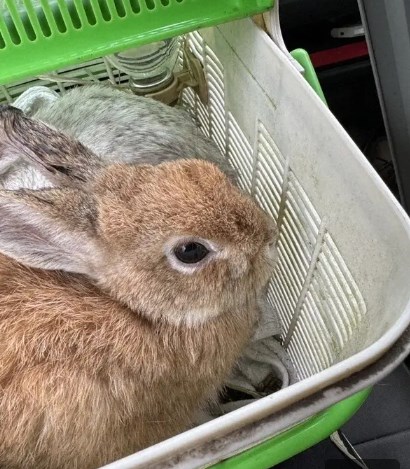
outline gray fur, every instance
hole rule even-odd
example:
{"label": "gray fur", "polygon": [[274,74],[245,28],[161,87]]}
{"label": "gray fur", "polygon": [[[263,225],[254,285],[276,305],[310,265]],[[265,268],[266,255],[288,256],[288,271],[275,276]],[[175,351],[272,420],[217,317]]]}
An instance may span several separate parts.
{"label": "gray fur", "polygon": [[224,160],[215,144],[204,136],[183,110],[171,107],[149,98],[139,97],[123,91],[102,85],[92,85],[75,88],[48,107],[41,109],[32,116],[76,138],[107,162],[120,162],[132,164],[141,163],[155,164],[180,158],[198,158],[213,161],[224,170],[229,172],[229,166]]}
{"label": "gray fur", "polygon": [[102,165],[100,161],[90,149],[82,144],[78,140],[39,121],[25,116],[22,111],[7,105],[0,105],[0,138],[3,156],[10,160],[14,156],[22,156],[25,162],[38,168],[50,181],[60,185],[69,180],[71,185],[74,180],[79,186],[90,179]]}
{"label": "gray fur", "polygon": [[[42,121],[52,127],[61,131],[77,140],[91,150],[104,165],[116,162],[131,164],[156,164],[181,158],[197,158],[215,162],[234,182],[235,174],[214,143],[203,135],[183,109],[171,107],[149,98],[139,97],[126,91],[122,91],[106,85],[96,84],[75,88],[55,101],[39,107],[35,106],[35,111],[29,114],[31,118]],[[0,152],[0,187],[11,190],[16,190],[20,188],[35,189],[53,186],[55,182],[42,172],[30,161],[15,152],[11,156],[4,144]],[[67,146],[63,145],[60,152],[67,152],[68,157],[76,155]],[[96,164],[96,160],[90,157],[89,166]]]}

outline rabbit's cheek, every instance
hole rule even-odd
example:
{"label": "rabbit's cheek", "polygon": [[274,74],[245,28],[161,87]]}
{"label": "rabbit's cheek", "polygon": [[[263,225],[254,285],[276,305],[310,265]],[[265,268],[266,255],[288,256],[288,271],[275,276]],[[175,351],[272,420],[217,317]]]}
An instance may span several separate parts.
{"label": "rabbit's cheek", "polygon": [[255,270],[255,286],[258,291],[266,287],[267,284],[271,278],[274,273],[276,263],[276,259],[277,258],[273,259],[265,255],[262,255],[257,266]]}
{"label": "rabbit's cheek", "polygon": [[233,279],[238,279],[244,276],[245,274],[249,269],[249,263],[245,255],[241,253],[230,259],[229,264],[230,272]]}

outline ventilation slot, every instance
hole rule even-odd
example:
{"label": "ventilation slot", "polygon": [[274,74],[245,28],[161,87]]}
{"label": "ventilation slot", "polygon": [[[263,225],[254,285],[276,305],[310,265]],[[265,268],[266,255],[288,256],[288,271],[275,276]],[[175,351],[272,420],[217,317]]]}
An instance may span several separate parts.
{"label": "ventilation slot", "polygon": [[[198,96],[193,90],[194,89],[188,87],[183,90],[182,97],[182,104],[190,113],[192,118],[196,124],[207,137],[211,137],[210,126],[210,119],[209,108],[201,102]],[[194,32],[188,36],[188,43],[192,53],[200,60],[202,64],[205,62],[205,45],[202,38],[198,32]],[[183,63],[182,54],[179,61],[180,62],[179,66],[182,67]]]}
{"label": "ventilation slot", "polygon": [[238,176],[238,182],[240,187],[247,192],[251,192],[253,167],[252,160],[252,149],[247,138],[244,134],[231,113],[228,113],[228,139],[227,154],[228,160],[232,167],[235,169]]}
{"label": "ventilation slot", "polygon": [[139,2],[139,0],[129,0],[133,13],[137,14],[140,13],[141,9]]}
{"label": "ventilation slot", "polygon": [[[299,183],[290,170],[286,182],[283,178],[285,165],[280,153],[276,152],[278,156],[265,162],[265,179],[257,178],[256,195],[262,206],[267,206],[273,216],[277,215],[279,228],[278,251],[278,260],[276,272],[271,287],[272,295],[275,299],[275,305],[281,317],[285,338],[294,319],[295,311],[304,287],[313,256],[319,231],[320,221],[319,217]],[[262,163],[264,160],[259,157],[258,164],[258,171],[264,167]],[[286,184],[284,193],[281,188]]]}
{"label": "ventilation slot", "polygon": [[[114,12],[113,10],[111,11],[107,3],[107,1],[103,0],[99,0],[98,2],[98,6],[101,14],[102,19],[106,22],[110,22],[114,14],[115,17],[116,15],[116,11]],[[118,0],[114,3],[119,4],[121,3]],[[113,3],[110,7],[114,7]],[[109,0],[108,0],[108,3],[111,3]]]}
{"label": "ventilation slot", "polygon": [[205,72],[208,84],[209,102],[210,126],[210,135],[217,145],[222,153],[226,155],[226,118],[225,107],[224,78],[223,67],[219,60],[210,48],[206,45],[205,50],[204,64],[205,66]]}
{"label": "ventilation slot", "polygon": [[145,0],[145,3],[149,11],[150,10],[154,10],[156,8],[155,1],[153,0]]}
{"label": "ventilation slot", "polygon": [[17,8],[14,2],[10,0],[6,0],[5,4],[0,11],[2,17],[0,20],[0,36],[1,34],[0,44],[4,48],[7,44],[11,44],[18,45],[26,39],[27,35],[26,30],[24,27],[20,13]]}
{"label": "ventilation slot", "polygon": [[270,136],[263,124],[259,121],[258,125],[257,144],[257,160],[254,185],[253,190],[256,199],[265,210],[276,220],[278,220],[280,203],[282,196],[283,185],[284,181],[285,169],[287,165],[284,158]]}
{"label": "ventilation slot", "polygon": [[124,6],[123,0],[115,0],[114,4],[116,12],[118,16],[118,17],[122,18],[126,16],[127,12]]}
{"label": "ventilation slot", "polygon": [[82,25],[79,13],[73,2],[70,2],[66,4],[67,11],[70,18],[72,24],[75,29],[80,29]]}
{"label": "ventilation slot", "polygon": [[[67,16],[65,14],[65,20],[64,20],[62,12],[57,6],[52,10],[52,11],[54,18],[55,24],[57,28],[57,30],[61,33],[65,33],[67,30],[67,23],[64,21],[67,20]],[[67,12],[68,11],[64,8],[66,14]]]}
{"label": "ventilation slot", "polygon": [[308,284],[299,315],[297,308],[291,321],[297,321],[290,338],[288,349],[291,356],[299,364],[302,377],[307,377],[330,366],[339,360],[343,351],[354,333],[366,312],[365,303],[355,283],[329,233],[325,233],[322,240],[311,278],[307,277]]}

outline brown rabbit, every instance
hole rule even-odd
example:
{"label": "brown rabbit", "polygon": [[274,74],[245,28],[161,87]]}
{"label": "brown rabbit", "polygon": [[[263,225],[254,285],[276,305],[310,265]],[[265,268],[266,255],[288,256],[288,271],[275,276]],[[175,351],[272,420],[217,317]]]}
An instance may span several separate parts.
{"label": "brown rabbit", "polygon": [[213,163],[196,160],[183,160],[152,166],[114,165],[102,168],[93,154],[81,144],[39,122],[32,121],[13,108],[0,108],[0,156],[18,152],[45,172],[58,187],[41,190],[0,191],[0,421],[0,468],[5,469],[95,468],[189,428],[198,409],[214,396],[251,334],[256,318],[257,298],[272,272],[275,230],[269,218],[247,197],[240,193]]}

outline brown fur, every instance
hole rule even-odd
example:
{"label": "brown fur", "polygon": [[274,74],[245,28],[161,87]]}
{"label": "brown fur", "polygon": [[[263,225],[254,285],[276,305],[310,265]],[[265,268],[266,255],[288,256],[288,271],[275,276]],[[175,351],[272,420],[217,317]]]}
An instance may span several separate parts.
{"label": "brown fur", "polygon": [[[270,276],[272,265],[268,247],[274,239],[274,229],[268,217],[247,197],[241,194],[213,164],[195,160],[181,161],[154,166],[134,166],[116,165],[90,173],[80,189],[77,180],[69,187],[38,191],[0,192],[0,253],[0,277],[0,467],[6,469],[90,469],[117,459],[189,428],[198,409],[217,392],[251,334],[257,315],[257,298]],[[192,273],[179,272],[169,263],[165,247],[175,236],[199,236],[214,243],[220,255]],[[77,176],[61,172],[66,181]],[[37,147],[20,139],[32,151]]]}
{"label": "brown fur", "polygon": [[42,271],[34,272],[1,257],[0,268],[0,296],[2,306],[0,310],[0,355],[1,359],[0,378],[0,468],[94,468],[173,435],[189,427],[195,411],[217,389],[248,338],[255,318],[252,312],[244,310],[225,314],[195,328],[173,326],[161,321],[151,321],[110,299],[81,278]]}

